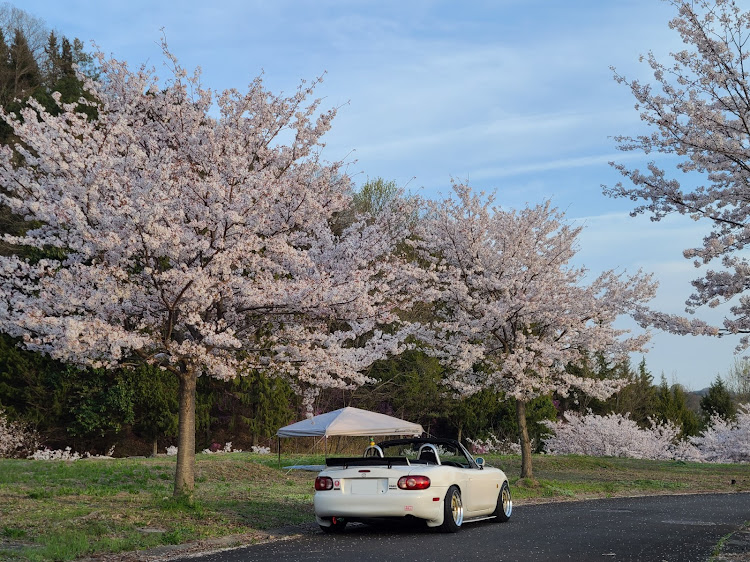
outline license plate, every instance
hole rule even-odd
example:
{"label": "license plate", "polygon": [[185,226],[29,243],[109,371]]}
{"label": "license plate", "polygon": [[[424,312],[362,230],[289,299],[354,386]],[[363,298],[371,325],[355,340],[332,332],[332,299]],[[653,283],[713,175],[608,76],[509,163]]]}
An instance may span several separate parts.
{"label": "license plate", "polygon": [[351,494],[356,495],[374,495],[378,493],[378,479],[358,479],[351,481]]}

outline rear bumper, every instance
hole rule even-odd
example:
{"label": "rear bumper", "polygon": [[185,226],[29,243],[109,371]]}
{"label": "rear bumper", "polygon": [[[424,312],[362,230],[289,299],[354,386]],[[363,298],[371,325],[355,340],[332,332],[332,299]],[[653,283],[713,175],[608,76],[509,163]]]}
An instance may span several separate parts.
{"label": "rear bumper", "polygon": [[330,517],[337,517],[355,519],[378,518],[394,518],[410,516],[425,520],[429,526],[438,526],[443,523],[444,499],[447,489],[442,487],[432,487],[422,491],[389,490],[386,494],[360,496],[345,494],[338,490],[319,491],[314,494],[314,509],[317,522],[323,526],[330,526]]}

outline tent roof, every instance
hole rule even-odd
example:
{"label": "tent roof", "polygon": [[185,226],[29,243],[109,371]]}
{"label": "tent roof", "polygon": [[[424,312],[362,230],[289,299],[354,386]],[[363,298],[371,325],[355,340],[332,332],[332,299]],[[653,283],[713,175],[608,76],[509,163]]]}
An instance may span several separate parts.
{"label": "tent roof", "polygon": [[423,433],[422,425],[409,422],[387,415],[351,407],[346,407],[341,409],[322,414],[281,428],[277,432],[278,437],[325,436],[344,435],[351,436],[400,435],[419,435]]}

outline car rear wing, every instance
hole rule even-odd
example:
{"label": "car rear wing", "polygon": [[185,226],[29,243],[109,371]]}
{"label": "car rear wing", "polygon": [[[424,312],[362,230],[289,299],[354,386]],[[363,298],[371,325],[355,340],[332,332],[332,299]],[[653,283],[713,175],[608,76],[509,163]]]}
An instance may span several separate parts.
{"label": "car rear wing", "polygon": [[337,458],[326,458],[326,467],[340,467],[347,468],[351,466],[386,466],[390,468],[394,466],[411,466],[408,458],[404,457],[341,457]]}

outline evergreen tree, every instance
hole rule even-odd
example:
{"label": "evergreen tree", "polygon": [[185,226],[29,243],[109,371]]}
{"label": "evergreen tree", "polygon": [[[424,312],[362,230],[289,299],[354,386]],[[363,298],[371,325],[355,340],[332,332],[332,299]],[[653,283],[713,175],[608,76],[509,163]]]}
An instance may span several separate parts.
{"label": "evergreen tree", "polygon": [[687,401],[685,392],[682,386],[678,384],[672,387],[674,402],[681,405],[679,409],[679,417],[681,430],[680,437],[696,436],[701,431],[700,422],[696,413],[687,407]]}
{"label": "evergreen tree", "polygon": [[0,28],[0,106],[5,107],[13,100],[14,86],[14,73],[11,68],[10,57],[10,49],[6,41],[4,34]]}
{"label": "evergreen tree", "polygon": [[272,377],[259,371],[253,370],[244,376],[225,382],[219,380],[216,384],[221,390],[219,409],[224,418],[228,417],[226,428],[230,433],[230,438],[241,437],[252,446],[271,441],[278,428],[295,419],[295,403],[294,394],[288,383],[280,378]]}
{"label": "evergreen tree", "polygon": [[53,32],[50,32],[47,45],[45,47],[46,60],[43,67],[45,79],[45,83],[53,83],[60,79],[61,75],[59,72],[60,67],[59,56],[59,48],[57,35]]}
{"label": "evergreen tree", "polygon": [[699,425],[697,416],[687,407],[684,390],[678,385],[668,386],[666,379],[662,373],[661,382],[657,390],[656,410],[655,420],[661,422],[670,421],[681,428],[680,438],[698,434]]}
{"label": "evergreen tree", "polygon": [[396,416],[422,425],[428,433],[437,434],[448,429],[449,423],[445,416],[448,409],[449,397],[446,393],[446,388],[441,384],[443,369],[438,360],[427,355],[418,349],[414,349],[397,356],[376,362],[370,368],[368,374],[375,382],[371,385],[363,386],[351,393],[349,403],[358,407]]}
{"label": "evergreen tree", "polygon": [[[633,376],[628,361],[615,362],[609,361],[601,352],[592,357],[587,356],[579,365],[569,364],[566,369],[567,372],[577,377],[592,379],[597,381],[618,380],[630,380]],[[584,414],[590,411],[597,413],[610,412],[613,408],[613,403],[617,398],[617,393],[606,400],[599,400],[579,389],[575,389],[566,395],[554,395],[562,412],[572,410]]]}
{"label": "evergreen tree", "polygon": [[132,428],[136,435],[146,438],[151,444],[151,455],[156,456],[158,449],[158,441],[160,437],[172,437],[177,435],[177,414],[178,410],[177,393],[178,381],[173,374],[150,365],[142,365],[126,372],[133,392],[133,419]]}
{"label": "evergreen tree", "polygon": [[[512,423],[515,419],[515,414],[512,405],[510,411],[503,402],[503,397],[495,391],[489,389],[485,389],[477,393],[450,401],[446,403],[446,409],[447,419],[456,430],[455,437],[462,442],[467,437],[475,437],[489,433],[492,427],[500,422]],[[505,412],[510,416],[509,420],[504,416]],[[514,442],[516,433],[512,434]]]}
{"label": "evergreen tree", "polygon": [[36,89],[42,85],[42,76],[38,63],[29,47],[27,40],[23,33],[20,29],[16,29],[13,43],[11,45],[9,50],[10,66],[13,73],[13,98],[23,99],[33,94]]}
{"label": "evergreen tree", "polygon": [[69,40],[63,36],[60,55],[58,60],[60,77],[71,77],[75,75],[75,72],[73,66],[74,62],[73,57],[73,50]]}
{"label": "evergreen tree", "polygon": [[733,418],[736,412],[730,393],[721,377],[717,376],[713,383],[710,386],[707,394],[701,399],[700,406],[703,413],[704,423],[708,424],[712,416],[716,415],[727,421]]}
{"label": "evergreen tree", "polygon": [[42,435],[47,443],[53,446],[73,445],[87,451],[90,447],[105,450],[118,438],[121,431],[135,420],[134,411],[135,397],[132,379],[125,371],[118,372],[114,377],[106,376],[101,369],[79,369],[18,347],[18,341],[4,334],[0,334],[0,406],[14,418],[29,424]]}
{"label": "evergreen tree", "polygon": [[[198,380],[196,395],[196,422],[198,449],[208,448],[214,443],[223,443],[229,441],[244,447],[261,444],[267,444],[272,441],[278,428],[298,419],[298,400],[288,381],[253,370],[240,377],[227,381],[204,377]],[[173,433],[170,426],[170,431],[164,434],[170,435]]]}
{"label": "evergreen tree", "polygon": [[620,365],[625,378],[630,382],[626,385],[608,401],[608,408],[606,413],[612,412],[624,415],[629,414],[631,419],[644,428],[649,425],[649,420],[657,409],[657,389],[653,382],[653,377],[647,368],[645,358],[642,358],[637,371],[633,372],[627,362]]}
{"label": "evergreen tree", "polygon": [[[542,452],[544,440],[551,433],[549,427],[543,422],[548,421],[554,422],[557,418],[558,411],[551,396],[544,395],[531,400],[527,405],[527,421],[529,436],[534,445],[534,452]],[[518,442],[518,423],[515,411],[515,399],[505,399],[500,402],[500,410],[496,413],[491,426],[475,436],[490,433],[501,439],[508,439],[513,442]]]}
{"label": "evergreen tree", "polygon": [[[72,366],[67,366],[61,380],[61,387],[65,393],[65,406],[66,429],[69,435],[84,443],[103,437],[113,440],[126,424],[131,424],[134,420],[133,404],[134,393],[128,377],[121,371],[113,377],[105,369],[82,369]],[[84,445],[84,449],[89,449],[91,445]]]}
{"label": "evergreen tree", "polygon": [[21,349],[18,345],[18,340],[4,334],[0,334],[0,406],[14,418],[21,419],[40,430],[47,430],[58,421],[55,412],[61,409],[55,402],[53,390],[57,385],[56,380],[64,369],[64,365],[45,356]]}

